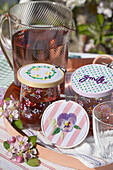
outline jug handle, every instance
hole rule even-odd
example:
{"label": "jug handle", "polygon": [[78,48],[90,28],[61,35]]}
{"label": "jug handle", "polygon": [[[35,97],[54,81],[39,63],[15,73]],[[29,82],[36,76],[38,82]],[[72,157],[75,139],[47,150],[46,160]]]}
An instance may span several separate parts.
{"label": "jug handle", "polygon": [[0,45],[3,52],[8,62],[12,69],[13,67],[13,62],[12,53],[12,49],[11,44],[10,46],[7,40],[7,38],[5,38],[4,34],[3,36],[3,25],[5,20],[8,20],[8,13],[4,13],[6,14],[2,14],[0,17]]}
{"label": "jug handle", "polygon": [[98,56],[93,60],[93,64],[94,64],[98,61],[97,60],[103,57],[105,57],[111,59],[113,62],[113,57],[111,55],[105,54],[103,54]]}

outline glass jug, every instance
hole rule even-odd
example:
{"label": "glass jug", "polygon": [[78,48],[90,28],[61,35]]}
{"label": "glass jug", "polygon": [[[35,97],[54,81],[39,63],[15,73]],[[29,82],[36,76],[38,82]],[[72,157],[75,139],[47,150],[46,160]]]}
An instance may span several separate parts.
{"label": "glass jug", "polygon": [[[67,61],[68,57],[68,53],[69,35],[71,31],[75,29],[74,27],[71,10],[67,8],[63,5],[58,3],[53,2],[41,1],[32,1],[30,2],[29,2],[18,4],[11,8],[8,13],[1,16],[0,37],[2,50],[3,50],[8,59],[12,57],[13,61],[12,62],[14,73],[14,81],[15,85],[20,86],[20,84],[18,80],[17,79],[17,72],[20,67],[27,64],[36,63],[44,63],[53,64],[57,65],[66,69]],[[3,34],[3,25],[5,20],[9,19],[9,29],[10,33],[11,45],[9,45],[6,38]]]}

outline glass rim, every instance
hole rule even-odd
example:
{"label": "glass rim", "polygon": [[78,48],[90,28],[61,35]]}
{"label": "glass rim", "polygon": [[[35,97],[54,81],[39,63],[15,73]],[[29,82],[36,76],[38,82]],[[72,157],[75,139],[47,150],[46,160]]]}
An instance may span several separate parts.
{"label": "glass rim", "polygon": [[70,9],[64,5],[56,2],[44,1],[31,1],[27,2],[21,3],[15,5],[9,9],[8,14],[8,15],[13,22],[19,25],[28,27],[29,28],[39,28],[43,29],[41,28],[45,29],[48,29],[53,28],[62,27],[68,30],[72,31],[76,30],[75,29],[72,21],[72,28],[69,28],[64,25],[55,25],[57,26],[49,25],[48,27],[46,24],[44,28],[43,27],[42,28],[39,24],[38,27],[33,25],[29,25],[21,23],[19,23],[12,18],[11,11],[12,10],[15,8],[17,8],[19,5],[21,8],[22,5],[31,4],[40,4],[38,3],[43,4],[53,4],[55,6],[60,6],[69,12],[70,12],[71,16],[70,17],[73,22],[73,17],[71,9]]}
{"label": "glass rim", "polygon": [[108,103],[112,103],[113,105],[113,101],[106,101],[101,103],[100,103],[94,107],[93,111],[92,112],[95,119],[99,122],[100,122],[105,125],[113,127],[113,124],[109,124],[104,122],[96,117],[95,112],[95,110],[97,107],[106,103],[107,104]]}

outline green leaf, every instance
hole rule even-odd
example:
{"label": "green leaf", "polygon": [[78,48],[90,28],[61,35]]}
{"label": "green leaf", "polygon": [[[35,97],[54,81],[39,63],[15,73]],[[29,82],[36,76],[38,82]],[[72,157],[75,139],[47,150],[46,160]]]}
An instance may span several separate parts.
{"label": "green leaf", "polygon": [[87,31],[87,25],[83,24],[79,25],[77,27],[80,33],[82,31]]}
{"label": "green leaf", "polygon": [[101,26],[100,27],[99,23],[96,22],[95,24],[95,28],[97,31],[98,33],[99,31],[99,35],[102,31]]}
{"label": "green leaf", "polygon": [[75,125],[74,128],[77,129],[82,129],[77,125]]}
{"label": "green leaf", "polygon": [[98,50],[98,54],[105,54],[105,52],[101,50]]}
{"label": "green leaf", "polygon": [[26,161],[26,165],[27,164],[30,166],[34,167],[39,166],[39,160],[36,158],[31,158],[33,159],[28,159],[30,160]]}
{"label": "green leaf", "polygon": [[92,0],[88,0],[89,4]]}
{"label": "green leaf", "polygon": [[52,135],[54,135],[60,132],[60,128],[58,127],[56,127],[53,132]]}
{"label": "green leaf", "polygon": [[103,28],[103,30],[109,30],[113,24],[112,22],[108,22]]}
{"label": "green leaf", "polygon": [[23,129],[23,125],[20,119],[20,117],[18,120],[14,120],[12,124],[13,126],[21,130]]}
{"label": "green leaf", "polygon": [[94,23],[92,23],[85,25],[86,24],[82,24],[77,27],[78,29],[79,34],[82,35],[86,35],[91,38],[93,38],[98,35],[98,32],[100,31],[97,31],[97,27],[98,29],[99,30],[100,30],[100,26],[99,25]]}
{"label": "green leaf", "polygon": [[102,26],[104,22],[104,16],[102,14],[98,14],[97,17],[97,22],[98,22],[100,26]]}
{"label": "green leaf", "polygon": [[32,143],[34,147],[34,145],[35,145],[37,140],[37,136],[29,136],[28,139],[28,141]]}
{"label": "green leaf", "polygon": [[9,98],[5,98],[5,101],[9,101],[11,99]]}
{"label": "green leaf", "polygon": [[4,141],[3,146],[4,144],[4,148],[8,150],[10,148],[10,144],[7,143],[7,141]]}
{"label": "green leaf", "polygon": [[104,36],[107,38],[113,39],[113,33],[106,33]]}
{"label": "green leaf", "polygon": [[94,42],[94,45],[97,46],[100,42],[97,38]]}
{"label": "green leaf", "polygon": [[104,36],[102,34],[100,37],[100,42],[103,43],[104,43]]}
{"label": "green leaf", "polygon": [[99,35],[98,34],[96,27],[96,25],[94,24],[89,24],[87,29],[88,29],[89,32],[95,36]]}

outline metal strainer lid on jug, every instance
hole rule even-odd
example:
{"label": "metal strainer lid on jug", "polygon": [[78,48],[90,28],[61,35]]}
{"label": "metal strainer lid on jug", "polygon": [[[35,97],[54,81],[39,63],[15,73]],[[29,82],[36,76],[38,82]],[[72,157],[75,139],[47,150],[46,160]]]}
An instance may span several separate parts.
{"label": "metal strainer lid on jug", "polygon": [[94,98],[104,97],[105,96],[110,95],[113,90],[113,69],[110,68],[100,64],[90,64],[92,65],[88,65],[81,67],[74,71],[71,77],[71,82],[72,88],[76,93],[85,97]]}

